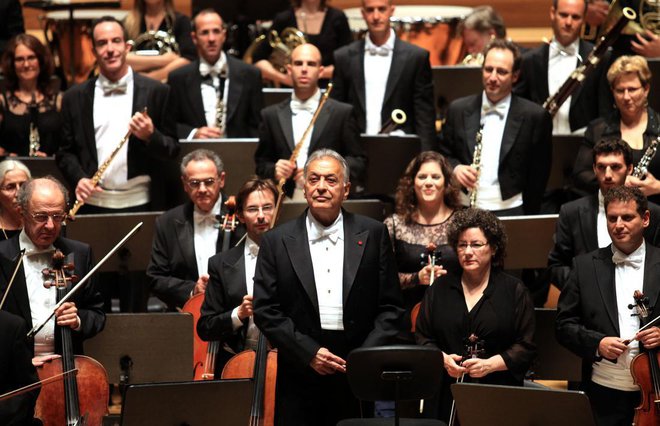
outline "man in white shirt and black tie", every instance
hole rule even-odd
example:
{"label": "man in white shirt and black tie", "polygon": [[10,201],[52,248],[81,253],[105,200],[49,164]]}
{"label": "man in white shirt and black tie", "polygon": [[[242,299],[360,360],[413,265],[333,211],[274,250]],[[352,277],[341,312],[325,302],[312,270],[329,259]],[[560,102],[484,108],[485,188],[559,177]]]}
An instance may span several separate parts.
{"label": "man in white shirt and black tie", "polygon": [[[588,57],[594,46],[590,43],[579,38],[584,21],[586,6],[586,0],[554,0],[550,9],[550,18],[553,30],[553,38],[550,42],[524,53],[521,68],[520,78],[514,90],[515,93],[540,105],[544,103],[549,96],[555,94],[575,69]],[[598,116],[598,83],[603,67],[598,67],[564,103],[554,116],[553,127],[553,134],[568,134],[581,129]]]}
{"label": "man in white shirt and black tie", "polygon": [[351,179],[359,186],[366,165],[366,161],[359,136],[352,106],[330,99],[326,101],[310,131],[304,141],[296,161],[290,161],[291,154],[305,133],[320,102],[322,94],[318,86],[318,81],[323,69],[320,50],[311,44],[304,44],[294,49],[287,68],[293,82],[293,90],[292,98],[266,108],[262,112],[262,120],[259,130],[259,143],[255,154],[256,172],[261,178],[285,179],[289,180],[285,189],[287,196],[294,195],[294,189],[299,189],[295,193],[302,200],[303,167],[309,154],[320,148],[331,148],[345,157],[351,168]]}
{"label": "man in white shirt and black tie", "polygon": [[257,68],[222,52],[226,36],[226,30],[221,16],[212,9],[206,9],[199,12],[193,20],[192,38],[197,48],[199,59],[171,73],[168,78],[168,84],[171,88],[170,107],[177,123],[177,134],[180,139],[236,138],[256,137],[263,97],[261,73]]}

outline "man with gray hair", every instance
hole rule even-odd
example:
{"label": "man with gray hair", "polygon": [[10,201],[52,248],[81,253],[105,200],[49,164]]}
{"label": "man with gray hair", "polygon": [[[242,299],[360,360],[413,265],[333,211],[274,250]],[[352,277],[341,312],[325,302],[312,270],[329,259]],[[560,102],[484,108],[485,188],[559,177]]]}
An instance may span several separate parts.
{"label": "man with gray hair", "polygon": [[263,234],[254,279],[254,321],[258,328],[278,351],[278,378],[275,413],[277,425],[335,425],[339,420],[360,415],[359,403],[352,395],[345,375],[347,354],[355,348],[387,344],[397,335],[403,310],[401,296],[392,248],[387,229],[381,222],[342,210],[342,203],[348,196],[350,188],[348,164],[342,156],[327,148],[311,153],[304,168],[304,195],[309,207],[300,217]]}
{"label": "man with gray hair", "polygon": [[[52,268],[52,257],[56,250],[61,251],[75,265],[74,273],[80,277],[85,277],[92,267],[91,247],[87,244],[60,237],[61,226],[67,215],[67,203],[68,193],[62,184],[53,177],[29,180],[21,187],[18,194],[19,208],[23,217],[24,227],[21,233],[7,240],[0,242],[0,268],[3,276],[0,294],[6,292],[6,286],[11,278],[21,250],[25,250],[25,257],[9,292],[3,309],[23,318],[31,329],[52,313],[56,300],[55,286],[45,287],[42,271],[46,268]],[[34,364],[39,365],[61,352],[61,342],[54,326],[71,327],[74,353],[82,353],[82,340],[93,336],[102,330],[105,323],[102,300],[93,280],[87,284],[67,302],[55,311],[55,318],[47,323],[43,329],[35,336],[33,350]]]}
{"label": "man with gray hair", "polygon": [[[222,239],[221,226],[222,216],[225,212],[224,204],[225,200],[221,193],[225,182],[225,174],[222,161],[215,152],[204,149],[198,149],[184,156],[181,163],[181,180],[189,201],[166,212],[157,219],[150,262],[146,273],[151,282],[153,292],[171,308],[182,307],[191,296],[205,291],[208,280],[207,267],[209,258],[221,249]],[[238,240],[234,231],[232,240]]]}

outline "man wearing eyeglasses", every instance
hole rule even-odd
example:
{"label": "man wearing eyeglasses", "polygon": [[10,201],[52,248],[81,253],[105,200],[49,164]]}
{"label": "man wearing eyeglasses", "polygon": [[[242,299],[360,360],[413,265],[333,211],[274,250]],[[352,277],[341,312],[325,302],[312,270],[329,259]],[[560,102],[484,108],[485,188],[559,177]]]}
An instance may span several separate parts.
{"label": "man wearing eyeglasses", "polygon": [[246,226],[247,234],[245,241],[228,251],[217,254],[209,259],[209,280],[197,328],[198,333],[201,338],[208,341],[221,341],[223,348],[216,354],[215,377],[219,378],[223,368],[229,358],[245,349],[256,349],[259,335],[252,316],[253,306],[253,278],[262,235],[271,228],[278,192],[272,181],[254,177],[246,182],[238,192],[236,198],[238,219]]}
{"label": "man wearing eyeglasses", "polygon": [[[147,269],[147,275],[151,282],[153,292],[172,309],[181,308],[190,297],[205,291],[208,281],[207,267],[209,258],[221,250],[223,238],[222,225],[223,215],[226,211],[222,191],[225,181],[225,174],[222,161],[218,155],[212,151],[204,149],[198,149],[184,156],[181,163],[181,180],[189,201],[166,212],[157,219],[150,262]],[[232,233],[231,247],[237,242],[244,231],[240,228]]]}
{"label": "man wearing eyeglasses", "polygon": [[[66,217],[67,200],[68,194],[63,185],[52,177],[30,180],[21,187],[18,194],[19,207],[23,218],[24,228],[21,233],[7,240],[0,242],[0,266],[3,276],[3,293],[13,273],[22,249],[26,252],[21,266],[10,289],[3,309],[22,317],[31,329],[51,314],[57,301],[55,286],[45,288],[42,270],[52,267],[52,258],[56,249],[61,251],[75,266],[74,274],[81,278],[87,275],[92,266],[91,247],[86,244],[59,236],[62,224]],[[74,348],[74,353],[82,353],[82,340],[93,336],[102,330],[105,323],[105,317],[101,295],[96,289],[94,276],[88,283],[68,301],[55,311],[55,317],[35,336],[33,350],[33,363],[39,365],[61,352],[61,343],[55,325],[71,328]]]}

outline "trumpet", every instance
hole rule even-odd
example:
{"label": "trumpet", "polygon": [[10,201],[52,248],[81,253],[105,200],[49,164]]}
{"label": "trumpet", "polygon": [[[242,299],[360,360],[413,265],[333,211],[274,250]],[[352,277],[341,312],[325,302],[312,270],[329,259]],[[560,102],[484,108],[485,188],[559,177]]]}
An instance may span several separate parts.
{"label": "trumpet", "polygon": [[[111,153],[109,157],[104,161],[95,173],[91,178],[93,186],[95,187],[101,182],[103,175],[113,160],[119,152],[129,139],[131,135],[131,130],[128,130],[124,137],[123,137],[119,143]],[[79,209],[84,205],[84,201],[76,200],[68,214],[69,218],[73,220]],[[142,113],[148,116],[147,111],[147,107],[143,107]]]}
{"label": "trumpet", "polygon": [[407,115],[403,110],[399,109],[394,109],[391,114],[390,117],[381,128],[378,134],[388,134],[395,130],[399,127],[403,125],[407,120]]}

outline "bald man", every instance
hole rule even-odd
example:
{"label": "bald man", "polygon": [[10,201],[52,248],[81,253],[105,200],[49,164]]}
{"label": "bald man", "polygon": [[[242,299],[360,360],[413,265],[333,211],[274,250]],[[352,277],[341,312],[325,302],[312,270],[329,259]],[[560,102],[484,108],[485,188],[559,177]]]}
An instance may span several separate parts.
{"label": "bald man", "polygon": [[286,194],[290,197],[299,197],[302,201],[303,167],[309,154],[320,148],[328,148],[336,151],[346,158],[351,170],[351,183],[360,187],[366,160],[359,136],[357,124],[352,106],[330,99],[324,105],[313,127],[305,139],[296,161],[289,161],[295,145],[301,140],[323,96],[317,82],[324,68],[321,64],[321,53],[313,44],[303,44],[293,50],[287,70],[292,79],[294,91],[291,98],[263,110],[259,133],[259,143],[255,153],[256,171],[261,178],[287,179]]}

